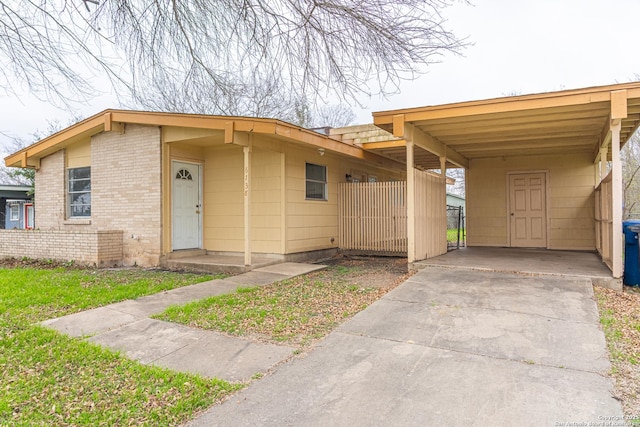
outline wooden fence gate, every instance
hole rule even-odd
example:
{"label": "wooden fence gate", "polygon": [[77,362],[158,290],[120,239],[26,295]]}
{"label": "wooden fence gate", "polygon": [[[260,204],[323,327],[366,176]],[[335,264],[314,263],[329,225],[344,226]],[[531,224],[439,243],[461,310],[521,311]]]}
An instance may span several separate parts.
{"label": "wooden fence gate", "polygon": [[351,183],[340,183],[338,195],[339,246],[342,250],[376,254],[406,256],[407,252],[407,228],[406,181],[397,182]]}

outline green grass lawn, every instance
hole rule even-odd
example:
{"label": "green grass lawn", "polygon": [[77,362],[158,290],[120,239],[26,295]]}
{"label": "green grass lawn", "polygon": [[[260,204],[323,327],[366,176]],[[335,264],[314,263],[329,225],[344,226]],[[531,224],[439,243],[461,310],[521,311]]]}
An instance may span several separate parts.
{"label": "green grass lawn", "polygon": [[594,286],[594,291],[598,305],[600,319],[607,342],[611,361],[611,374],[616,382],[616,395],[621,400],[626,416],[627,425],[640,426],[640,293],[628,291],[620,292]]}
{"label": "green grass lawn", "polygon": [[464,242],[465,234],[465,229],[459,229],[461,230],[455,229],[447,229],[447,241],[450,242],[456,242],[458,239],[458,232],[460,233],[460,240]]}
{"label": "green grass lawn", "polygon": [[212,380],[137,363],[79,339],[71,338],[33,324],[40,321],[83,310],[211,279],[209,276],[156,271],[130,270],[103,270],[14,268],[0,270],[0,425],[174,425],[186,421],[197,411],[204,409],[242,386],[219,380]]}

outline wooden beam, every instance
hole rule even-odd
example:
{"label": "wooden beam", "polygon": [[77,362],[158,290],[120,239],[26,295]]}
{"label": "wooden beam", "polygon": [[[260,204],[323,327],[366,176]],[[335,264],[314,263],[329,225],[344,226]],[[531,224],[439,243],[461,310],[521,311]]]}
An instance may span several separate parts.
{"label": "wooden beam", "polygon": [[524,95],[483,100],[397,110],[373,112],[374,123],[381,126],[387,124],[391,124],[394,116],[404,114],[404,122],[415,122],[421,120],[433,120],[441,118],[463,117],[487,114],[543,109],[568,106],[585,105],[603,102],[610,102],[612,93],[624,90],[628,91],[627,98],[635,98],[640,90],[640,82],[562,91],[528,95]]}
{"label": "wooden beam", "polygon": [[400,138],[404,137],[405,135],[405,127],[404,129],[405,118],[403,114],[397,114],[399,115],[394,115],[392,119],[393,121],[393,136]]}
{"label": "wooden beam", "polygon": [[627,117],[627,90],[620,90],[616,91],[611,91],[611,119],[615,125],[621,122],[619,121]]}
{"label": "wooden beam", "polygon": [[364,149],[368,150],[372,150],[392,148],[405,147],[407,142],[403,139],[398,140],[391,140],[378,142],[374,142],[362,143],[361,146]]}
{"label": "wooden beam", "polygon": [[248,147],[250,144],[249,139],[252,132],[242,131],[237,131],[237,125],[235,121],[230,121],[225,123],[224,136],[224,143],[238,145],[244,147]]}
{"label": "wooden beam", "polygon": [[113,122],[113,116],[112,112],[108,112],[104,114],[105,123],[104,121],[104,132],[116,132],[122,135],[125,133],[125,123],[121,122]]}
{"label": "wooden beam", "polygon": [[450,162],[460,167],[467,168],[469,167],[469,160],[465,157],[453,149],[447,146],[435,138],[413,125],[407,123],[405,126],[405,138],[408,142],[410,138],[415,145],[428,151],[439,157],[446,156]]}
{"label": "wooden beam", "polygon": [[227,144],[233,144],[234,142],[234,138],[235,122],[233,121],[229,121],[225,123],[224,128],[224,143]]}
{"label": "wooden beam", "polygon": [[5,165],[10,166],[20,166],[22,152],[27,152],[28,158],[45,156],[65,146],[104,131],[106,120],[113,131],[116,123],[127,123],[154,126],[214,130],[223,132],[225,143],[247,146],[248,133],[271,135],[275,135],[292,140],[297,143],[307,144],[355,158],[367,161],[381,168],[397,171],[406,169],[404,164],[367,151],[357,146],[349,145],[313,131],[273,119],[267,119],[170,113],[146,112],[119,110],[106,110],[91,117],[5,158]]}
{"label": "wooden beam", "polygon": [[163,141],[168,144],[178,142],[188,142],[192,140],[196,140],[206,138],[220,138],[223,133],[219,130],[196,128],[190,128],[167,126],[162,126],[162,131]]}
{"label": "wooden beam", "polygon": [[622,277],[622,247],[623,243],[622,218],[623,197],[622,182],[622,173],[620,157],[620,122],[611,126],[612,134],[611,142],[612,156],[612,228],[613,241],[612,244],[612,271],[614,279]]}
{"label": "wooden beam", "polygon": [[514,126],[520,126],[535,123],[541,123],[554,125],[560,120],[569,123],[587,122],[589,121],[600,120],[609,113],[609,105],[603,104],[597,108],[581,109],[578,110],[574,108],[567,111],[557,109],[528,111],[521,112],[505,113],[493,116],[486,115],[473,117],[449,118],[434,120],[420,121],[413,123],[417,126],[428,124],[430,133],[438,134],[442,131],[471,128],[475,129],[490,128],[494,129],[501,126],[510,128]]}
{"label": "wooden beam", "polygon": [[[412,263],[416,260],[415,233],[416,218],[415,217],[415,181],[414,158],[414,146],[413,142],[410,138],[406,144],[406,162],[407,184],[407,253],[408,263]],[[403,133],[407,133],[404,130]]]}
{"label": "wooden beam", "polygon": [[6,166],[21,166],[23,153],[27,153],[27,158],[31,158],[35,156],[40,157],[44,154],[48,154],[56,150],[58,145],[90,136],[98,133],[104,129],[104,116],[101,114],[82,121],[39,141],[32,145],[4,158]]}

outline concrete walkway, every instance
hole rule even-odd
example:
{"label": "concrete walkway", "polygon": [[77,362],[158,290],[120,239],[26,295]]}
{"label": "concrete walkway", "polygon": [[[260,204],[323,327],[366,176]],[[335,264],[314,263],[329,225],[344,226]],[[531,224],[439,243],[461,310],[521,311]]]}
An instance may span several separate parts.
{"label": "concrete walkway", "polygon": [[171,305],[180,305],[212,296],[234,292],[238,287],[261,286],[325,268],[321,265],[294,263],[280,263],[221,280],[213,280],[152,295],[122,302],[42,322],[46,326],[75,337],[87,336],[89,341],[121,352],[127,356],[146,364],[152,364],[176,370],[234,381],[249,380],[253,374],[264,372],[289,357],[295,349],[289,347],[255,342],[149,318],[153,314],[161,313]]}
{"label": "concrete walkway", "polygon": [[622,419],[621,405],[611,396],[612,382],[606,375],[609,369],[605,339],[600,328],[590,279],[577,277],[529,276],[498,272],[432,267],[420,272],[333,332],[304,358],[292,360],[221,405],[213,407],[189,425],[194,426],[232,425],[237,426],[267,425],[272,426],[411,426],[510,425],[527,426],[602,425],[603,419]]}

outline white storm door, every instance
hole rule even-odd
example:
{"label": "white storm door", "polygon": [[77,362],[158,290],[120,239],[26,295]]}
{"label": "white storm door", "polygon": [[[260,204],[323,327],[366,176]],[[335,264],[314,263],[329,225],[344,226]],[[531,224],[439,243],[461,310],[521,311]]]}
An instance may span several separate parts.
{"label": "white storm door", "polygon": [[172,246],[173,250],[185,249],[196,249],[201,247],[201,231],[202,223],[201,219],[202,215],[200,165],[196,164],[173,161],[172,164]]}
{"label": "white storm door", "polygon": [[511,174],[509,179],[510,193],[510,234],[512,247],[533,247],[546,248],[547,242],[546,184],[546,173],[529,173],[527,174]]}

